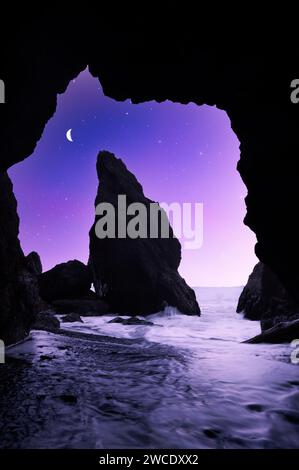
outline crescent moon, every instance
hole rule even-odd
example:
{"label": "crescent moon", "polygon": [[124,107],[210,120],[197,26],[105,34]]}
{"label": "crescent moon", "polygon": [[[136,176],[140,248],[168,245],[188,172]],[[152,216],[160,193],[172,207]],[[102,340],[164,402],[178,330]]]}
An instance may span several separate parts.
{"label": "crescent moon", "polygon": [[73,142],[72,135],[71,136],[72,130],[72,128],[70,129],[66,132],[66,137],[68,141]]}

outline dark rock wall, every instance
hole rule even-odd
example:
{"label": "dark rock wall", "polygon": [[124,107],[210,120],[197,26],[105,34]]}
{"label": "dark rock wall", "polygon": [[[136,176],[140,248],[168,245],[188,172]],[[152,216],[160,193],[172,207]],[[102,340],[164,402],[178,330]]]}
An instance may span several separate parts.
{"label": "dark rock wall", "polygon": [[249,278],[247,283],[240,296],[237,308],[237,313],[243,313],[246,318],[252,320],[260,320],[262,329],[265,330],[283,321],[299,318],[299,307],[288,293],[277,277],[269,267],[260,262],[255,267]]}
{"label": "dark rock wall", "polygon": [[40,301],[38,292],[37,279],[27,268],[26,263],[26,259],[21,249],[18,237],[19,229],[19,219],[17,213],[17,204],[13,192],[12,184],[7,174],[2,172],[0,175],[0,272],[0,338],[7,344],[16,342],[25,337],[28,333],[35,314],[38,310]]}

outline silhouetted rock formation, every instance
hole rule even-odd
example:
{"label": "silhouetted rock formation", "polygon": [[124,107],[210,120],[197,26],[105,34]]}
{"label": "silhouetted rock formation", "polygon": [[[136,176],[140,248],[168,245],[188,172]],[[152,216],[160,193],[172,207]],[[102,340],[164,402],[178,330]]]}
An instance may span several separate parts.
{"label": "silhouetted rock formation", "polygon": [[[90,231],[90,253],[89,264],[94,276],[94,287],[99,296],[106,294],[105,298],[111,306],[113,311],[135,315],[140,314],[148,314],[162,310],[166,304],[177,307],[182,313],[199,315],[200,311],[193,291],[180,276],[177,271],[181,258],[181,249],[179,241],[174,237],[170,227],[170,238],[112,238],[98,238],[94,230],[100,217],[96,216],[95,222]],[[142,187],[133,174],[129,172],[123,162],[112,154],[104,151],[99,153],[97,163],[97,171],[100,182],[96,199],[95,205],[104,202],[112,204],[117,215],[118,195],[126,195],[126,201],[127,205],[138,202],[143,204],[148,210],[152,201],[144,196]],[[120,221],[117,217],[116,224],[116,232]],[[149,234],[149,222],[146,229]]]}
{"label": "silhouetted rock formation", "polygon": [[43,299],[49,302],[52,310],[59,314],[75,314],[87,316],[96,316],[106,314],[110,311],[110,306],[104,301],[98,298],[95,292],[90,290],[91,287],[92,277],[90,269],[80,261],[74,260],[56,266],[52,269],[38,276],[40,293]]}
{"label": "silhouetted rock formation", "polygon": [[299,338],[299,319],[292,321],[279,323],[272,327],[273,328],[268,329],[260,334],[244,342],[247,343],[253,344],[264,343],[278,344],[281,343],[290,343],[295,339]]}
{"label": "silhouetted rock formation", "polygon": [[79,314],[75,313],[69,313],[61,318],[61,321],[64,323],[68,323],[79,322],[83,323],[83,322]]}
{"label": "silhouetted rock formation", "polygon": [[245,318],[252,320],[261,320],[261,325],[263,330],[271,327],[275,324],[287,319],[294,318],[299,314],[299,310],[282,285],[275,274],[263,263],[259,262],[254,268],[253,272],[249,277],[248,281],[240,296],[237,308],[238,313],[244,313]]}
{"label": "silhouetted rock formation", "polygon": [[42,274],[42,265],[39,254],[35,252],[32,252],[26,256],[26,266],[27,268],[33,275],[38,276],[41,274]]}
{"label": "silhouetted rock formation", "polygon": [[47,301],[52,301],[62,299],[76,299],[82,296],[88,295],[91,287],[91,276],[89,268],[81,262],[77,260],[73,260],[57,265],[49,271],[41,274],[38,278],[39,282],[40,294],[42,298]]}
{"label": "silhouetted rock formation", "polygon": [[82,316],[95,316],[104,315],[110,312],[110,307],[104,300],[96,299],[78,299],[70,300],[66,299],[53,301],[52,304],[53,309],[55,310],[57,314],[64,314],[73,313],[78,314]]}
{"label": "silhouetted rock formation", "polygon": [[14,343],[24,338],[29,333],[31,324],[34,320],[35,315],[40,308],[40,302],[37,279],[28,268],[26,259],[20,246],[18,237],[19,229],[19,219],[17,213],[17,206],[12,187],[11,181],[6,173],[0,173],[0,285],[0,339],[7,344]]}

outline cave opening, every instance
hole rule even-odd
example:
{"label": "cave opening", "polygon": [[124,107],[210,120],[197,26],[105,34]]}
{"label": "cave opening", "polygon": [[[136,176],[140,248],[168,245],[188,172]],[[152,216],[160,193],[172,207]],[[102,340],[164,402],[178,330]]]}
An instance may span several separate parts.
{"label": "cave opening", "polygon": [[230,126],[229,119],[225,112],[210,106],[198,106],[192,103],[185,105],[167,101],[162,103],[152,102],[132,104],[130,100],[118,102],[105,96],[98,81],[86,70],[69,84],[67,91],[58,97],[56,113],[48,123],[31,157],[11,168],[9,173],[14,185],[20,219],[20,238],[25,254],[35,250],[40,254],[44,271],[74,258],[87,263],[89,244],[88,233],[94,219],[94,203],[98,182],[95,168],[98,151],[104,149],[111,151],[124,162],[142,184],[146,196],[156,201],[169,203],[202,203],[204,216],[203,235],[203,245],[197,250],[184,249],[184,240],[180,240],[182,244],[182,259],[179,271],[191,287],[234,287],[244,285],[257,260],[254,253],[255,235],[244,225],[246,188],[236,170],[236,165],[239,158],[239,143]]}

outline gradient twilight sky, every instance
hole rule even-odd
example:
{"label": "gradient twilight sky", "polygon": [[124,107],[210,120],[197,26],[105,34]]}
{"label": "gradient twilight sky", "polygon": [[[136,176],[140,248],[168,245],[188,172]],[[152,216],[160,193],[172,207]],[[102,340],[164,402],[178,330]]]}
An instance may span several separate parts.
{"label": "gradient twilight sky", "polygon": [[[231,286],[244,284],[257,260],[254,254],[255,235],[243,224],[246,189],[236,169],[236,165],[239,158],[239,142],[230,127],[230,123],[226,113],[213,107],[150,102],[134,105],[130,101],[118,102],[104,96],[100,84],[86,70],[71,82],[65,94],[59,96],[56,114],[48,123],[43,135],[31,157],[13,167],[9,172],[13,182],[21,220],[20,239],[25,255],[34,250],[40,254],[44,271],[61,262],[76,259],[88,262],[88,233],[94,218],[94,201],[97,189],[96,158],[99,150],[109,150],[122,159],[142,184],[147,197],[160,202],[202,202],[204,206],[204,244],[199,250],[183,250],[180,272],[191,286]],[[73,144],[66,139],[66,131],[72,127]]]}

